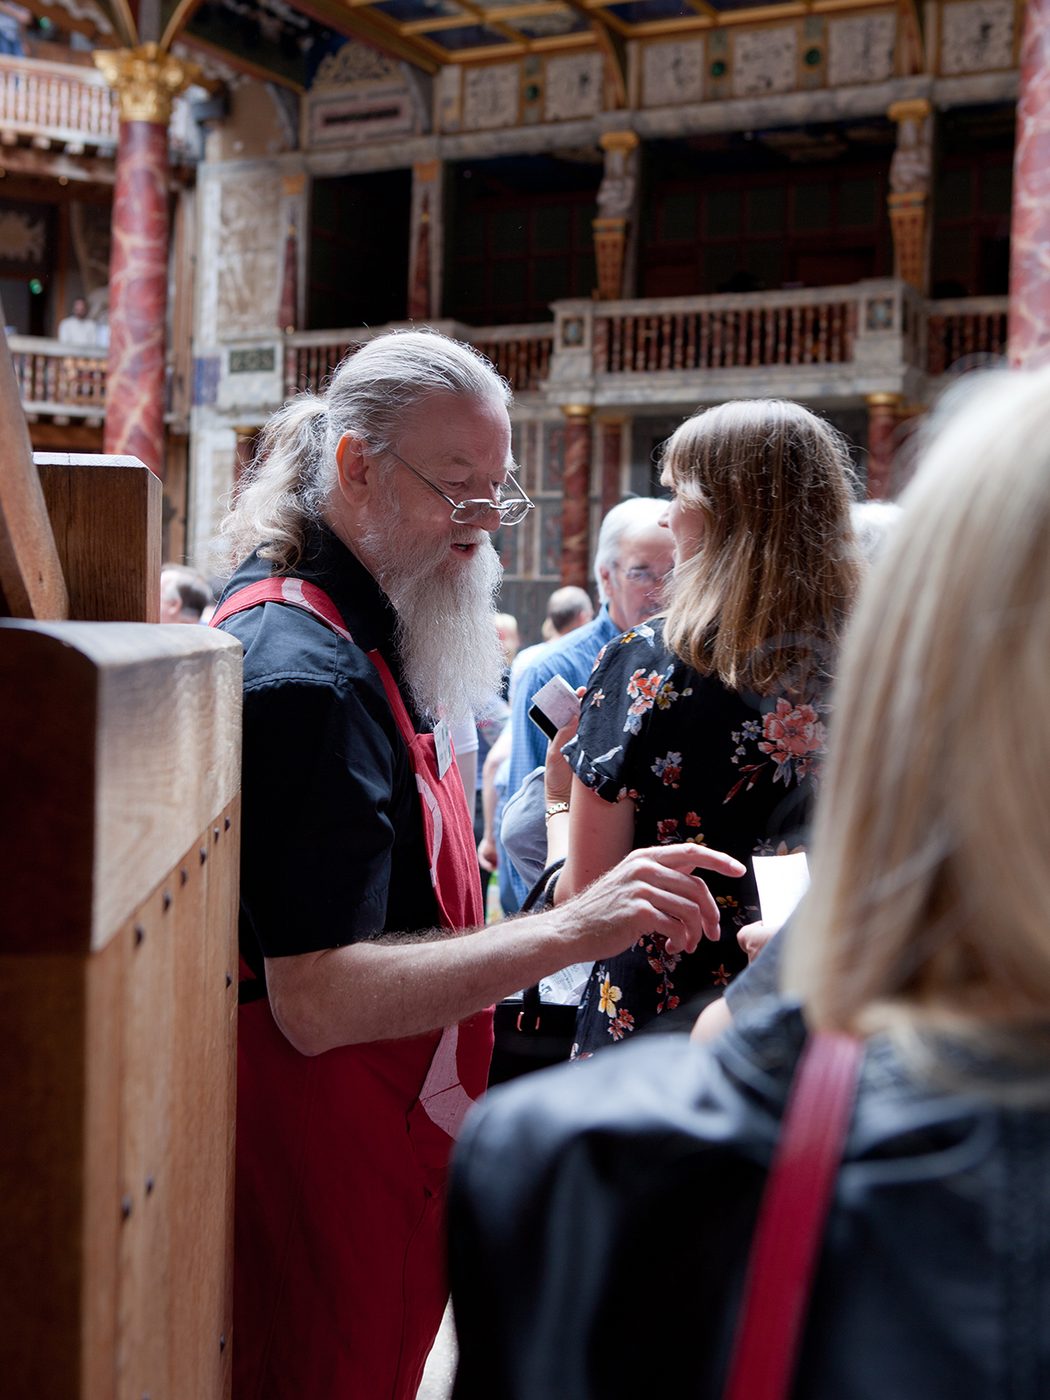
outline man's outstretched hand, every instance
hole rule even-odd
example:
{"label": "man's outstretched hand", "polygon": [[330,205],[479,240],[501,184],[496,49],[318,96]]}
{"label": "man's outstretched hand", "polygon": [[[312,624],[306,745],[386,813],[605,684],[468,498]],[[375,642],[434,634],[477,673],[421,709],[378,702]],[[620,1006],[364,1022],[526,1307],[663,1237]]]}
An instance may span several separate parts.
{"label": "man's outstretched hand", "polygon": [[668,952],[692,952],[704,937],[717,942],[721,933],[718,907],[704,880],[693,871],[700,869],[731,877],[741,877],[747,868],[729,855],[691,842],[639,849],[558,909],[566,921],[565,935],[579,942],[575,957],[598,960],[619,954],[646,933],[655,932],[666,936]]}

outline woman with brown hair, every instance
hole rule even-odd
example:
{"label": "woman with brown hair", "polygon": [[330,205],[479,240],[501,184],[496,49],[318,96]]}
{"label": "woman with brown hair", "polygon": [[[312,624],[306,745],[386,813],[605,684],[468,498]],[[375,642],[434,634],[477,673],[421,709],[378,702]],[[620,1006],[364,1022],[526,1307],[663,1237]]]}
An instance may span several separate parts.
{"label": "woman with brown hair", "polygon": [[[556,897],[560,900],[583,888],[635,847],[690,840],[726,852],[746,865],[752,855],[799,847],[823,760],[827,681],[843,623],[852,603],[858,573],[849,518],[852,478],[846,446],[832,427],[793,402],[763,400],[731,402],[692,417],[667,441],[661,481],[672,494],[663,522],[674,538],[675,561],[666,616],[637,626],[607,645],[590,680],[577,738],[564,749],[574,772],[569,812],[563,813],[567,774],[548,776],[548,824],[552,859],[568,850]],[[757,917],[754,878],[750,870],[740,879],[714,877],[708,882],[721,910],[720,934],[687,957],[660,936],[651,935],[620,956],[596,965],[579,1010],[576,1054],[624,1039],[647,1022],[701,993],[718,993],[747,961],[736,940],[737,929]]]}
{"label": "woman with brown hair", "polygon": [[[940,433],[904,499],[901,520],[866,584],[841,657],[832,744],[814,832],[811,888],[794,919],[785,959],[786,997],[741,1014],[709,1048],[666,1036],[496,1092],[469,1118],[456,1155],[449,1234],[461,1359],[456,1398],[594,1400],[614,1394],[723,1397],[753,1235],[774,1197],[763,1194],[804,1046],[832,1040],[860,1055],[856,1097],[838,1157],[811,1285],[793,1298],[804,1324],[790,1395],[808,1400],[1044,1397],[1050,1365],[1050,725],[1050,370],[995,378]],[[799,1209],[782,1222],[780,1262],[793,1264],[807,1233]],[[829,1114],[820,1103],[810,1117],[814,1137],[828,1132]],[[772,1337],[780,1317],[757,1317]]]}

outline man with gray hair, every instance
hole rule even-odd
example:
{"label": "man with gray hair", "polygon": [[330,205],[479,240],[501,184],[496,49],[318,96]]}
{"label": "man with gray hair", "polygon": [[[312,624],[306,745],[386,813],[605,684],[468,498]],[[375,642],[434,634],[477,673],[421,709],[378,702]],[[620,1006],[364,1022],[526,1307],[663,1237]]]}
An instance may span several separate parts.
{"label": "man with gray hair", "polygon": [[613,955],[655,927],[686,949],[719,924],[717,910],[694,870],[697,864],[734,872],[735,861],[688,845],[636,853],[577,900],[545,914],[484,930],[470,819],[449,736],[449,721],[481,707],[498,685],[503,661],[491,615],[501,571],[490,534],[523,519],[532,505],[512,474],[507,385],[473,349],[431,333],[407,332],[371,340],[338,368],[323,395],[300,394],[274,416],[224,527],[239,563],[212,621],[240,638],[245,648],[233,1394],[240,1400],[411,1400],[445,1304],[442,1233],[444,1170],[458,1122],[486,1084],[493,1001],[570,962]]}
{"label": "man with gray hair", "polygon": [[[527,718],[533,695],[557,674],[574,687],[585,685],[601,648],[611,639],[655,613],[662,604],[664,583],[673,566],[673,545],[669,532],[658,523],[666,511],[666,501],[639,497],[623,501],[608,512],[601,525],[593,566],[601,604],[597,617],[547,648],[514,679],[511,720],[511,748],[505,798],[508,803],[530,772],[545,761],[547,742],[540,729]],[[520,903],[529,889],[512,864],[509,878]]]}

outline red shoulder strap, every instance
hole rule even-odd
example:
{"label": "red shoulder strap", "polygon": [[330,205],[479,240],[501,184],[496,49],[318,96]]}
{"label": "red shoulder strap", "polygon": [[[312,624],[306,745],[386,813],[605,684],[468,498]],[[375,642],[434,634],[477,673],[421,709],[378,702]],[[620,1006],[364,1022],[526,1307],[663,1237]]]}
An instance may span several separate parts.
{"label": "red shoulder strap", "polygon": [[806,1042],[792,1083],[780,1137],[770,1166],[752,1245],[731,1362],[722,1400],[785,1400],[789,1395],[825,1223],[847,1135],[863,1053],[863,1043],[842,1033],[819,1033]]}
{"label": "red shoulder strap", "polygon": [[[297,607],[314,615],[347,641],[354,641],[333,601],[320,587],[295,577],[280,576],[257,581],[232,594],[212,615],[208,625],[216,626],[229,617],[269,602]],[[366,654],[377,670],[398,728],[406,744],[411,745],[415,730],[387,662],[378,650],[373,649]]]}
{"label": "red shoulder strap", "polygon": [[209,625],[216,626],[229,617],[269,601],[297,607],[313,614],[345,639],[352,642],[352,637],[334,603],[320,587],[295,577],[279,576],[258,581],[239,590],[218,607],[210,619]]}

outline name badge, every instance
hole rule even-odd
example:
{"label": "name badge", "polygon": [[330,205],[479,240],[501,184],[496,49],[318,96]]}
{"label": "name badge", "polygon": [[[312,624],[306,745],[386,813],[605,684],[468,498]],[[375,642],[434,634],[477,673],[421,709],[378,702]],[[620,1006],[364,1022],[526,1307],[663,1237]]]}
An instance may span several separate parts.
{"label": "name badge", "polygon": [[450,726],[443,718],[434,728],[435,747],[438,765],[438,773],[439,779],[443,779],[451,764],[453,757]]}

